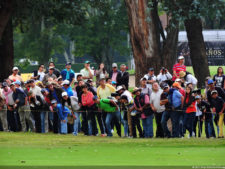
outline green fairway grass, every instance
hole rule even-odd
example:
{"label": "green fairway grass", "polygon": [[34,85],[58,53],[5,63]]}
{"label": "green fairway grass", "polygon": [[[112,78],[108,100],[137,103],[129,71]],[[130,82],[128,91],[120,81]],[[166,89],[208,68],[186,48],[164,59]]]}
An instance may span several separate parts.
{"label": "green fairway grass", "polygon": [[189,139],[185,138],[181,139],[133,139],[113,137],[114,138],[88,136],[73,136],[70,134],[66,135],[48,134],[22,133],[4,133],[0,132],[0,165],[3,166],[132,166],[210,166],[225,166],[225,139],[216,139],[194,138]]}

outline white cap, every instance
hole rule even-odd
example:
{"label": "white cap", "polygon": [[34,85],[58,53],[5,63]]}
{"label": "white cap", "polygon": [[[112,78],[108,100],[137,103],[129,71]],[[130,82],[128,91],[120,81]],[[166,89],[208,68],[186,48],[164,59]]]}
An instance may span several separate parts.
{"label": "white cap", "polygon": [[12,71],[13,70],[14,71],[15,70],[19,70],[18,67],[13,67]]}
{"label": "white cap", "polygon": [[62,97],[67,96],[68,96],[67,92],[63,92],[62,95]]}
{"label": "white cap", "polygon": [[180,56],[179,55],[178,60],[184,59],[184,56]]}
{"label": "white cap", "polygon": [[124,89],[123,86],[118,86],[116,90],[116,92],[121,91],[119,90]]}
{"label": "white cap", "polygon": [[181,82],[181,79],[178,78],[174,81],[177,82]]}
{"label": "white cap", "polygon": [[117,63],[113,63],[112,66],[113,67],[117,67]]}
{"label": "white cap", "polygon": [[63,85],[69,85],[70,84],[69,80],[64,80],[62,84]]}

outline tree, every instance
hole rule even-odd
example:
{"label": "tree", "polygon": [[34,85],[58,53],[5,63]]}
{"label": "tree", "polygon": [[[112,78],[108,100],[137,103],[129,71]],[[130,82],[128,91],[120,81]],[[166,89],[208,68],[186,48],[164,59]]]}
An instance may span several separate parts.
{"label": "tree", "polygon": [[[179,22],[174,19],[170,23],[167,27],[167,36],[165,36],[159,17],[158,10],[158,1],[154,0],[150,1],[146,0],[140,0],[136,1],[130,0],[125,0],[127,8],[127,11],[129,19],[130,33],[133,55],[135,60],[136,70],[135,77],[136,75],[136,85],[138,85],[141,77],[148,72],[149,67],[153,67],[157,72],[164,66],[172,70],[172,65],[177,57],[174,57],[176,52],[176,48],[178,36],[178,24]],[[162,45],[160,42],[160,35],[163,40]]]}

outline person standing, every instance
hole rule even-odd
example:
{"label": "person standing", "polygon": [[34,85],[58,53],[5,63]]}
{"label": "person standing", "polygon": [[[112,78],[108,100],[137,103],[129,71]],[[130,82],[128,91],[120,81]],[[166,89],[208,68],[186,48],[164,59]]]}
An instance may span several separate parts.
{"label": "person standing", "polygon": [[3,131],[6,131],[4,132],[8,131],[8,127],[7,114],[7,108],[5,98],[2,92],[0,92],[0,119],[2,123]]}
{"label": "person standing", "polygon": [[162,88],[161,90],[157,82],[154,82],[152,85],[152,92],[150,98],[150,104],[152,109],[155,114],[156,121],[157,127],[156,133],[156,137],[160,137],[163,138],[164,136],[164,135],[161,123],[162,118],[162,114],[165,110],[165,106],[164,105],[160,105],[160,101],[161,95],[163,92]]}
{"label": "person standing", "polygon": [[30,112],[30,108],[28,104],[28,98],[27,96],[22,89],[18,88],[16,88],[14,83],[13,82],[10,86],[10,88],[13,92],[13,99],[15,103],[13,106],[15,110],[16,108],[18,109],[18,113],[19,115],[22,128],[22,131],[25,132],[26,130],[26,121],[28,122],[29,126],[30,127],[32,131],[36,131],[35,130],[33,123],[31,119]]}
{"label": "person standing", "polygon": [[94,73],[94,72],[90,67],[90,61],[85,61],[84,67],[85,68],[81,69],[80,73],[82,74],[82,78],[84,82],[87,82],[88,79],[93,79]]}
{"label": "person standing", "polygon": [[116,79],[117,81],[117,76],[119,72],[117,68],[118,67],[116,63],[113,63],[112,66],[112,70],[109,74],[109,78],[113,79],[112,80],[112,81],[117,82]]}
{"label": "person standing", "polygon": [[162,67],[160,71],[160,73],[157,77],[157,81],[159,82],[160,85],[163,81],[164,82],[172,79],[172,76],[169,72],[165,67]]}
{"label": "person standing", "polygon": [[67,80],[71,83],[69,84],[73,84],[75,80],[75,74],[73,70],[71,68],[71,64],[69,61],[67,64],[66,62],[65,70],[64,68],[61,72],[61,74],[63,81],[66,80]]}
{"label": "person standing", "polygon": [[157,80],[156,76],[154,74],[154,68],[149,68],[149,70],[148,74],[144,75],[144,78],[148,79],[147,80],[147,84],[149,84],[150,88],[152,88],[152,84]]}
{"label": "person standing", "polygon": [[173,66],[173,75],[172,79],[174,82],[177,78],[181,78],[179,76],[180,71],[182,71],[186,72],[186,66],[184,64],[184,57],[183,56],[179,56],[178,59],[178,63]]}
{"label": "person standing", "polygon": [[69,85],[71,84],[69,80],[64,80],[62,84],[63,87],[61,88],[65,91],[66,91],[69,97],[72,96],[74,95],[72,94],[74,94],[71,86]]}
{"label": "person standing", "polygon": [[12,71],[12,75],[9,76],[9,80],[13,81],[14,82],[18,80],[18,81],[22,82],[23,81],[21,76],[17,73],[19,73],[19,71],[18,67],[13,67]]}
{"label": "person standing", "polygon": [[171,89],[169,91],[169,103],[171,104],[172,108],[171,114],[172,126],[172,137],[179,137],[179,133],[180,129],[179,124],[179,120],[182,113],[184,98],[180,92],[179,91],[179,90],[181,87],[179,83],[178,82],[174,82]]}
{"label": "person standing", "polygon": [[124,85],[126,88],[127,91],[129,88],[129,72],[126,71],[126,66],[125,64],[121,64],[120,67],[120,71],[117,75],[116,82],[117,82],[117,86],[119,86]]}
{"label": "person standing", "polygon": [[223,68],[222,67],[218,67],[217,72],[217,73],[218,74],[214,75],[213,79],[215,82],[215,86],[217,87],[221,87],[225,92],[225,76],[223,70]]}
{"label": "person standing", "polygon": [[[49,68],[51,68],[49,67],[54,68],[53,74],[57,77],[55,78],[59,78],[60,76],[60,71],[55,67],[55,63],[53,62],[49,62],[49,64],[48,68]],[[49,69],[45,72],[47,74],[49,70]]]}
{"label": "person standing", "polygon": [[44,66],[45,65],[41,64],[38,66],[38,70],[33,71],[31,78],[32,79],[36,81],[42,81],[44,77],[45,73],[44,72]]}
{"label": "person standing", "polygon": [[147,85],[147,80],[144,76],[142,79],[141,77],[140,84],[140,85],[141,90],[142,88],[141,93],[145,94],[149,94],[147,95],[150,96],[152,92],[152,90],[149,85],[148,83]]}
{"label": "person standing", "polygon": [[106,72],[104,65],[105,67],[104,63],[102,63],[99,65],[99,69],[97,70],[96,71],[96,85],[98,88],[99,84],[99,80],[104,78],[104,79],[108,78],[108,75],[107,70]]}
{"label": "person standing", "polygon": [[194,90],[197,86],[198,81],[192,74],[188,72],[180,71],[179,73],[179,77],[185,81],[186,85],[191,84],[192,84],[192,89]]}
{"label": "person standing", "polygon": [[49,83],[49,79],[52,78],[53,80],[57,79],[57,77],[54,73],[55,69],[54,67],[49,67],[49,69],[48,74],[47,72],[43,78],[43,82],[42,80],[44,86],[45,84],[45,87],[48,81]]}

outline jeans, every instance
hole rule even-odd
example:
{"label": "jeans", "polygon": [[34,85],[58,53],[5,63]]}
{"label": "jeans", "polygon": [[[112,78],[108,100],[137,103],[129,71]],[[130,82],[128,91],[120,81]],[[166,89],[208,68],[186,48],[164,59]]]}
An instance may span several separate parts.
{"label": "jeans", "polygon": [[111,122],[113,118],[113,117],[117,117],[116,118],[119,122],[121,118],[120,112],[118,111],[114,112],[111,112],[107,113],[106,119],[105,124],[106,122],[107,136],[113,136],[111,130]]}
{"label": "jeans", "polygon": [[183,110],[181,113],[180,111],[179,124],[179,135],[180,137],[184,136],[185,132],[186,128],[185,130],[184,123],[184,116],[185,112]]}
{"label": "jeans", "polygon": [[197,137],[197,132],[196,129],[198,125],[198,137],[201,137],[202,131],[203,121],[202,120],[202,116],[196,116],[194,120],[193,129],[194,134],[195,132],[195,137]]}
{"label": "jeans", "polygon": [[132,116],[131,115],[132,126],[132,130],[133,134],[132,132],[133,138],[136,138],[137,137],[136,130],[136,126],[137,128],[139,133],[139,137],[142,138],[143,137],[143,133],[142,128],[140,124],[139,116],[138,115]]}
{"label": "jeans", "polygon": [[191,138],[192,137],[194,122],[196,112],[192,112],[190,113],[185,113],[184,116],[184,124],[185,130],[186,128],[189,132]]}
{"label": "jeans", "polygon": [[74,112],[74,113],[76,117],[76,119],[74,121],[74,127],[73,125],[74,129],[73,135],[77,136],[78,134],[79,129],[80,117],[80,113]]}
{"label": "jeans", "polygon": [[180,107],[176,108],[176,109],[171,111],[171,115],[172,127],[172,137],[176,138],[174,137],[179,137],[179,119],[181,115],[181,112],[179,111],[180,109]]}
{"label": "jeans", "polygon": [[16,115],[15,110],[11,109],[13,110],[9,110],[9,108],[7,112],[7,117],[9,128],[10,131],[14,131],[14,132],[18,131],[17,123],[16,119]]}
{"label": "jeans", "polygon": [[147,138],[152,138],[153,136],[153,114],[149,116],[144,119],[142,119],[142,123],[144,132],[144,137]]}
{"label": "jeans", "polygon": [[97,114],[97,118],[101,133],[101,134],[105,134],[106,132],[105,125],[104,124],[104,120],[103,113],[102,112],[98,112]]}
{"label": "jeans", "polygon": [[67,124],[67,118],[65,118],[66,122],[60,121],[61,127],[61,132],[59,133],[63,134],[67,134],[68,133]]}
{"label": "jeans", "polygon": [[41,112],[40,116],[41,118],[41,132],[43,133],[47,133],[48,131],[48,112]]}
{"label": "jeans", "polygon": [[205,129],[206,137],[208,138],[212,137],[216,137],[214,128],[213,123],[213,119],[205,119]]}
{"label": "jeans", "polygon": [[162,112],[158,113],[157,111],[155,114],[155,115],[157,127],[156,133],[156,137],[162,137],[160,138],[164,137],[163,129],[161,123],[162,116]]}
{"label": "jeans", "polygon": [[171,134],[169,130],[167,125],[167,121],[168,121],[170,117],[171,119],[170,115],[171,117],[170,113],[172,113],[168,111],[164,111],[162,115],[161,124],[163,129],[164,135],[164,137],[166,137],[170,138],[171,136]]}

